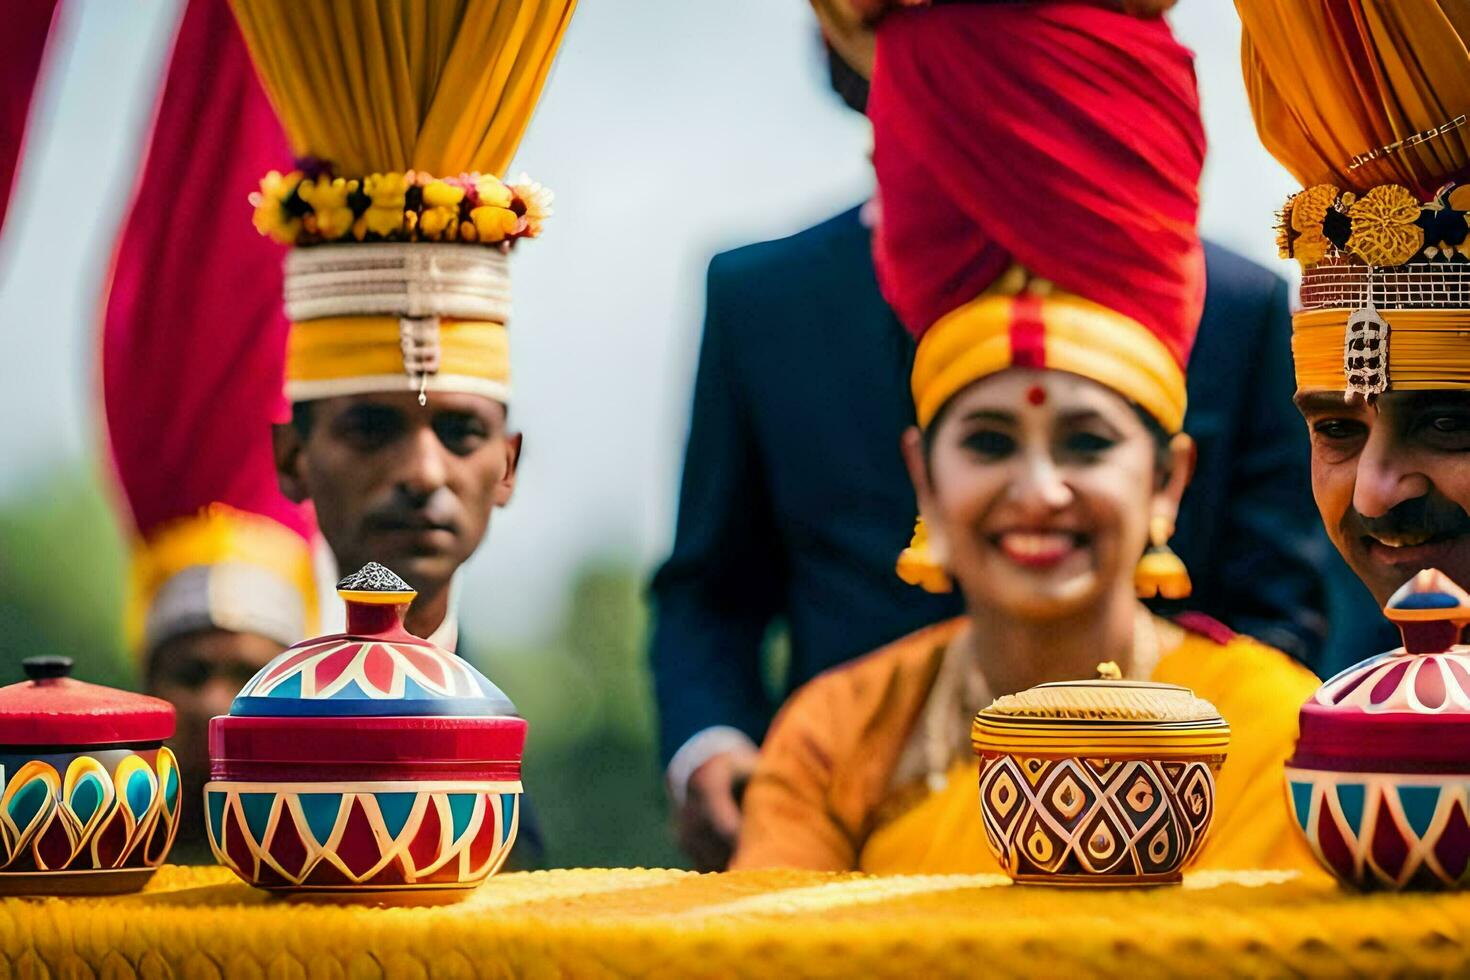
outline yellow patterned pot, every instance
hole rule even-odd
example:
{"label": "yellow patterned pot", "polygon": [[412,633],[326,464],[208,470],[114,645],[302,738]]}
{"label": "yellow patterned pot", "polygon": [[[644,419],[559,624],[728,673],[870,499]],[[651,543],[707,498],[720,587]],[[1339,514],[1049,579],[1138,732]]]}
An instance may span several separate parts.
{"label": "yellow patterned pot", "polygon": [[998,699],[974,718],[971,743],[980,759],[980,803],[987,840],[1003,869],[1018,882],[1089,886],[1175,883],[1202,846],[1215,810],[1215,778],[1224,761],[1231,731],[1214,706],[1180,686],[1121,680],[1114,664],[1103,664],[1097,680],[1047,684]]}

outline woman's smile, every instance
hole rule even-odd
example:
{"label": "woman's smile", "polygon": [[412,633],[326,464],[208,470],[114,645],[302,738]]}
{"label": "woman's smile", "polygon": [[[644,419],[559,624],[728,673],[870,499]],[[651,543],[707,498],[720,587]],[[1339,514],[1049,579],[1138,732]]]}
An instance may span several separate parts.
{"label": "woman's smile", "polygon": [[1039,529],[1012,529],[990,536],[991,543],[1010,561],[1029,569],[1054,569],[1069,558],[1085,549],[1089,541],[1088,536],[1070,531]]}

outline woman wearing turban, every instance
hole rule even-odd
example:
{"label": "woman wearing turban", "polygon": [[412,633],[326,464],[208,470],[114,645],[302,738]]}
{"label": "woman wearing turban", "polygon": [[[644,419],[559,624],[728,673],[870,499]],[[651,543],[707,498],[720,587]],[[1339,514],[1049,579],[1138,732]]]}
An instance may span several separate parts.
{"label": "woman wearing turban", "polygon": [[1285,655],[1207,621],[1170,622],[1147,613],[1140,596],[1185,594],[1189,577],[1166,543],[1193,464],[1193,445],[1181,431],[1185,407],[1184,367],[1202,306],[1203,261],[1196,223],[1204,142],[1192,61],[1156,12],[1082,3],[968,4],[888,11],[878,23],[870,111],[881,214],[873,246],[883,293],[918,341],[912,379],[918,422],[903,446],[923,518],[898,571],[913,584],[962,592],[967,612],[820,677],[794,695],[772,728],[745,798],[746,817],[733,867],[790,866],[882,872],[998,871],[984,839],[968,740],[971,717],[995,697],[1051,681],[1090,676],[1097,663],[1112,660],[1127,676],[1183,685],[1217,705],[1235,734],[1218,782],[1215,827],[1200,860],[1212,867],[1311,867],[1311,859],[1291,829],[1281,770],[1295,740],[1297,711],[1318,682]]}

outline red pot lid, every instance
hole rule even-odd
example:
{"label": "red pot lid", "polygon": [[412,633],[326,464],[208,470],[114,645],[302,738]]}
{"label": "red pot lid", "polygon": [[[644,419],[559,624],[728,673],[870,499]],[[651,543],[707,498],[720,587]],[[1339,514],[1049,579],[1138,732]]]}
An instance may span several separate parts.
{"label": "red pot lid", "polygon": [[230,715],[213,719],[210,725],[211,771],[214,779],[278,781],[324,781],[397,779],[518,780],[527,726],[507,697],[467,661],[405,631],[402,618],[416,592],[389,569],[372,562],[337,585],[347,605],[347,632],[305,641],[284,651],[247,683],[232,704]]}
{"label": "red pot lid", "polygon": [[28,680],[0,688],[0,745],[51,746],[62,747],[162,741],[175,733],[175,708],[164,700],[71,679],[72,659],[61,656],[37,656],[21,661]]}
{"label": "red pot lid", "polygon": [[1406,645],[1399,649],[1369,659],[1328,680],[1301,710],[1299,741],[1291,765],[1301,768],[1367,772],[1413,772],[1459,774],[1470,772],[1470,647],[1461,642],[1466,625],[1470,623],[1470,595],[1440,572],[1432,569],[1421,572],[1392,596],[1384,614],[1399,626]]}

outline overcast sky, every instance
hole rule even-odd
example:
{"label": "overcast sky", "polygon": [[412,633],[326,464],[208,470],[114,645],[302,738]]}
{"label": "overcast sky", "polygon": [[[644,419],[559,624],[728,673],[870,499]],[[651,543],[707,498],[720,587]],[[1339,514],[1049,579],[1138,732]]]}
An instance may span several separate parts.
{"label": "overcast sky", "polygon": [[[558,620],[568,575],[587,556],[624,556],[650,567],[668,549],[701,313],[703,268],[714,251],[796,231],[862,200],[870,186],[867,125],[827,93],[813,18],[801,0],[749,0],[721,4],[684,0],[582,0],[553,77],[515,165],[555,190],[558,203],[545,237],[518,247],[514,263],[516,307],[512,331],[516,423],[527,433],[527,452],[515,503],[493,521],[490,542],[469,566],[466,631],[510,641],[528,640]],[[0,404],[11,424],[0,428],[0,500],[23,491],[53,467],[95,456],[101,443],[94,379],[96,316],[106,261],[135,176],[137,156],[180,7],[164,0],[63,0],[61,36],[35,106],[26,155],[0,247],[0,337],[8,347]],[[1239,30],[1232,4],[1216,0],[1182,0],[1174,17],[1177,32],[1196,52],[1212,153],[1205,176],[1203,224],[1207,235],[1285,274],[1272,245],[1271,215],[1293,185],[1257,143],[1240,79]]]}

